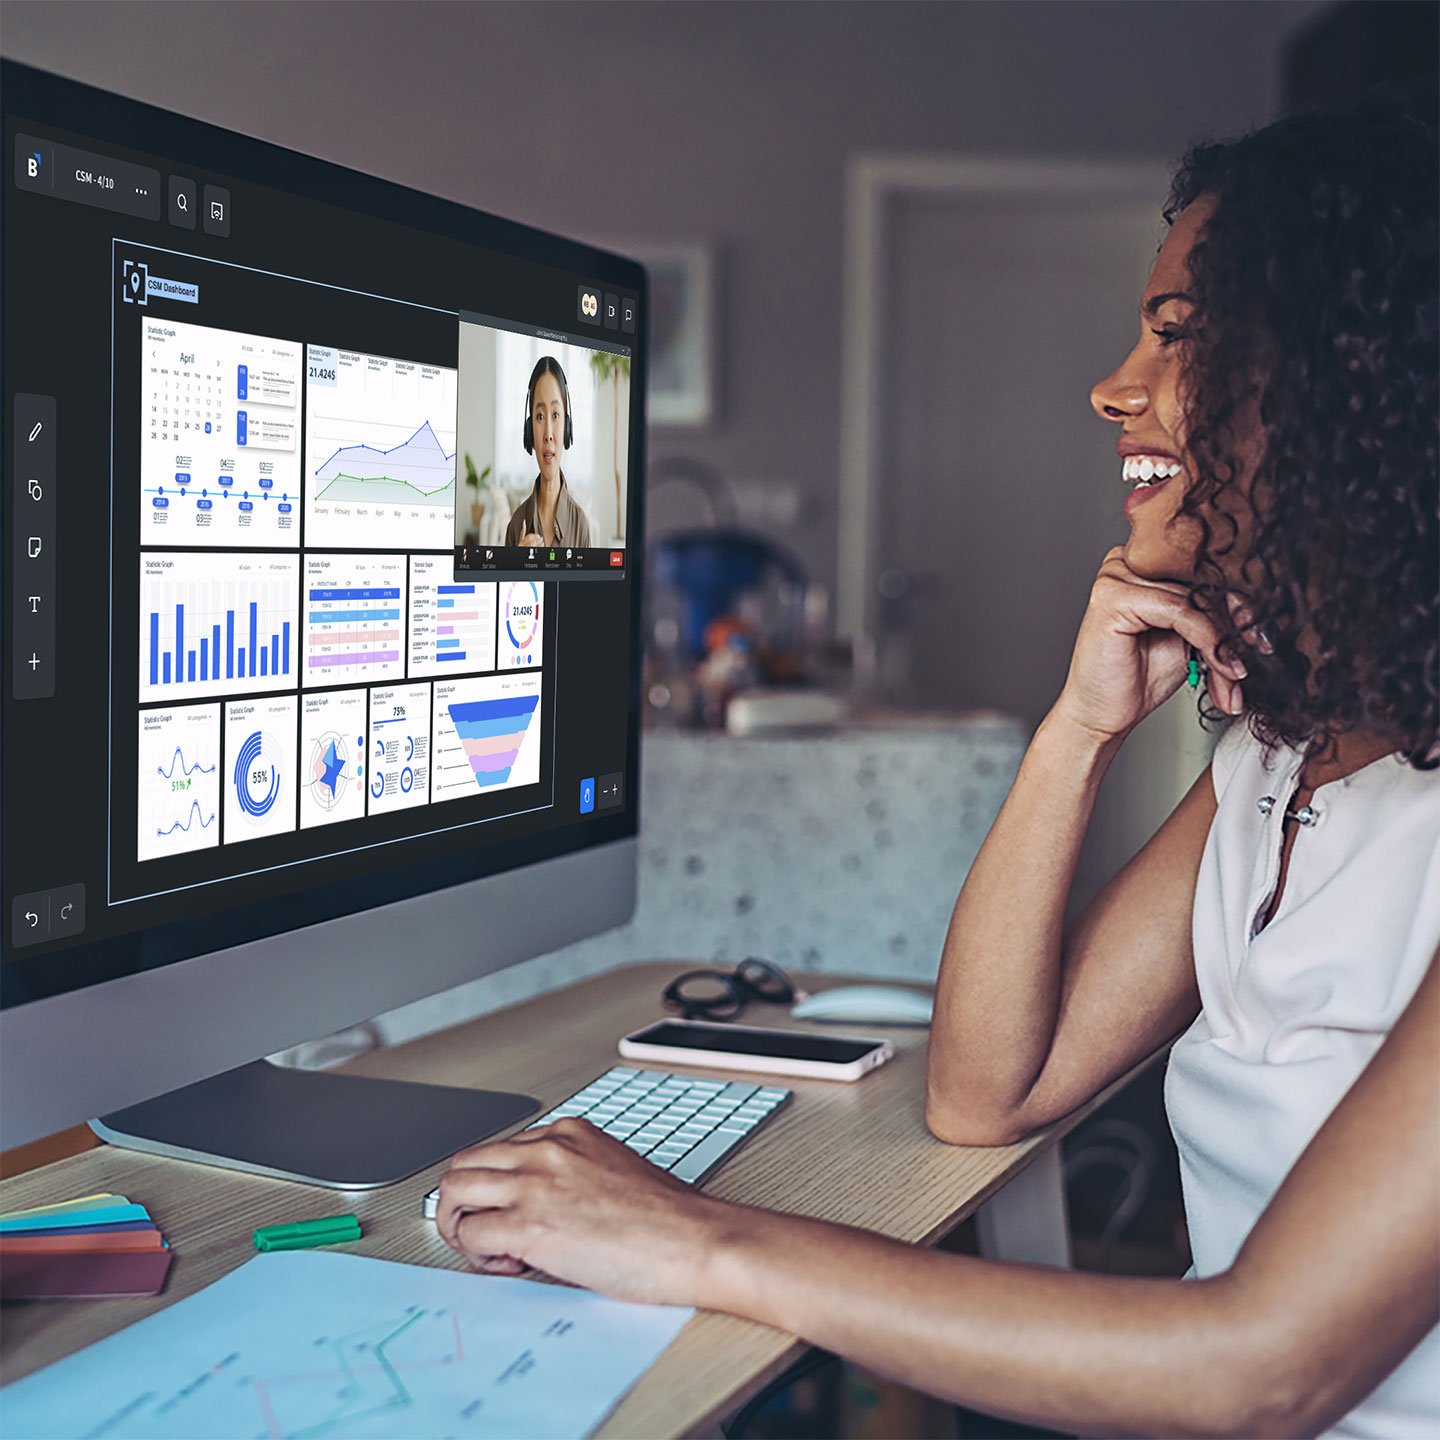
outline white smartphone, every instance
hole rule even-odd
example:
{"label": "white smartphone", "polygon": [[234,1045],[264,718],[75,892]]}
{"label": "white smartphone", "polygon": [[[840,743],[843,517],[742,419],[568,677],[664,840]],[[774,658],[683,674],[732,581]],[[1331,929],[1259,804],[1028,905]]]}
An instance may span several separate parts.
{"label": "white smartphone", "polygon": [[626,1058],[682,1063],[718,1068],[840,1081],[853,1081],[894,1057],[894,1047],[888,1039],[840,1036],[685,1020],[665,1020],[628,1035],[619,1042],[619,1053]]}

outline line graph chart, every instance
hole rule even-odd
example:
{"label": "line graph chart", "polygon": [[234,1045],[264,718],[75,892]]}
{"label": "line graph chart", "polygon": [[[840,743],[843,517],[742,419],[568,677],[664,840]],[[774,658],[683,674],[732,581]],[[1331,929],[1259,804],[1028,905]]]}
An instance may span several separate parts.
{"label": "line graph chart", "polygon": [[589,1434],[694,1313],[687,1309],[623,1304],[584,1291],[331,1253],[293,1252],[259,1256],[198,1293],[6,1388],[6,1434],[85,1434],[96,1440],[209,1440],[239,1435],[264,1440],[411,1440],[418,1435],[477,1440]]}
{"label": "line graph chart", "polygon": [[307,351],[306,448],[305,481],[308,544],[317,546],[430,549],[447,549],[452,545],[455,496],[456,370],[324,346],[309,346]]}
{"label": "line graph chart", "polygon": [[220,837],[219,812],[219,705],[194,705],[141,711],[139,716],[137,861],[147,861],[218,845]]}

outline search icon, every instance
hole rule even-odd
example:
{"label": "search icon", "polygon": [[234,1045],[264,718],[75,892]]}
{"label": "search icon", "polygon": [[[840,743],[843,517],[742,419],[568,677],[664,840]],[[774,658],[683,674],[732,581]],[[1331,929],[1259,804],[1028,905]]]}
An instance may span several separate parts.
{"label": "search icon", "polygon": [[171,175],[169,179],[169,206],[168,217],[171,224],[190,231],[196,228],[196,214],[197,204],[196,183],[194,179],[178,175]]}

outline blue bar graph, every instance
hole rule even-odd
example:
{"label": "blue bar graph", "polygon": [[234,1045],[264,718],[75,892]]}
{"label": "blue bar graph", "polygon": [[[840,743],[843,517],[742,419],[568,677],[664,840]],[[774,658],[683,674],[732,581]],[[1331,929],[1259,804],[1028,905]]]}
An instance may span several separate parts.
{"label": "blue bar graph", "polygon": [[174,606],[174,647],[162,650],[161,611],[151,611],[148,617],[149,643],[148,672],[150,686],[221,682],[258,676],[266,678],[290,677],[292,664],[291,621],[282,621],[278,629],[264,638],[259,633],[258,602],[248,603],[249,646],[236,646],[236,611],[226,610],[224,624],[224,646],[222,654],[222,624],[212,623],[204,634],[204,625],[191,625],[191,648],[186,649],[186,606],[182,603]]}

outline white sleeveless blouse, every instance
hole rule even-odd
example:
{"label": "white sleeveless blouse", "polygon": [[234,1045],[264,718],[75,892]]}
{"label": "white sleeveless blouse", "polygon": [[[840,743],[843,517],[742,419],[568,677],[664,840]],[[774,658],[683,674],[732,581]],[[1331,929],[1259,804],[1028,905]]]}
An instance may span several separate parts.
{"label": "white sleeveless blouse", "polygon": [[[1421,983],[1440,941],[1440,771],[1420,772],[1388,756],[1316,791],[1311,803],[1320,818],[1297,834],[1278,912],[1257,934],[1280,870],[1282,814],[1298,780],[1304,754],[1281,747],[1266,766],[1263,749],[1239,721],[1220,740],[1211,769],[1219,807],[1206,843],[1197,885],[1192,934],[1202,1012],[1172,1050],[1165,1083],[1166,1108],[1178,1148],[1194,1275],[1206,1277],[1228,1270],[1254,1224],[1304,1149],[1377,1051]],[[1330,1435],[1382,1439],[1440,1435],[1440,1334],[1438,1327]],[[1256,806],[1267,794],[1277,801],[1268,818]]]}

